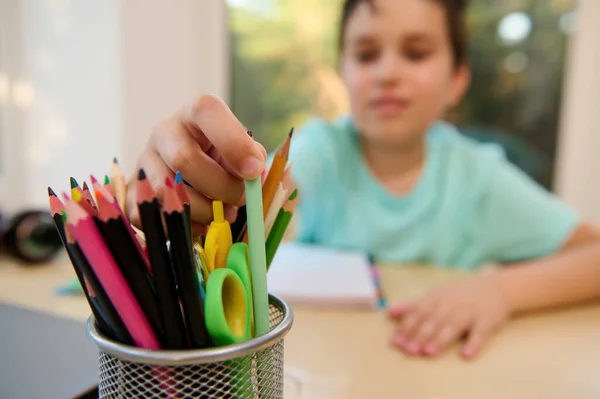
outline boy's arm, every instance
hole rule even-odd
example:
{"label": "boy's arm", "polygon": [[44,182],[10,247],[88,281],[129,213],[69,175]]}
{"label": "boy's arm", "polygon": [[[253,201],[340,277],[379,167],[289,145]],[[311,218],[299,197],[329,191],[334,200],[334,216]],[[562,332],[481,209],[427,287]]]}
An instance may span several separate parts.
{"label": "boy's arm", "polygon": [[600,298],[600,231],[586,223],[582,223],[575,230],[563,247],[557,254],[532,261],[516,263],[498,271],[497,277],[512,312],[525,312],[539,309],[573,304],[593,299]]}

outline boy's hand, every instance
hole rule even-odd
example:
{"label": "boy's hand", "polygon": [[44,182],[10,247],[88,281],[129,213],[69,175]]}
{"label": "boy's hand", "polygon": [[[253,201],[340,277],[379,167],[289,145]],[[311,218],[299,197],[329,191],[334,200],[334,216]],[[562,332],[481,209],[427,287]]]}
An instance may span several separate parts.
{"label": "boy's hand", "polygon": [[499,284],[494,275],[479,275],[464,280],[443,286],[429,293],[422,298],[412,302],[390,308],[388,314],[391,319],[398,322],[398,326],[392,338],[392,344],[410,355],[417,355],[436,356],[454,342],[466,335],[466,342],[462,349],[462,355],[467,358],[474,357],[480,350],[487,338],[509,318],[510,310],[507,302],[503,295]]}
{"label": "boy's hand", "polygon": [[160,123],[153,129],[148,144],[138,159],[136,170],[128,183],[126,213],[134,225],[140,224],[136,199],[136,185],[139,167],[143,169],[161,201],[167,175],[173,180],[176,170],[180,172],[183,179],[192,186],[188,188],[191,206],[194,234],[202,233],[212,219],[212,200],[216,199],[224,201],[227,218],[231,221],[235,219],[236,206],[241,204],[244,190],[244,179],[250,179],[259,177],[264,167],[266,159],[266,150],[250,137],[242,125],[223,101],[215,96],[207,95],[198,98],[193,103],[182,108],[179,112]]}

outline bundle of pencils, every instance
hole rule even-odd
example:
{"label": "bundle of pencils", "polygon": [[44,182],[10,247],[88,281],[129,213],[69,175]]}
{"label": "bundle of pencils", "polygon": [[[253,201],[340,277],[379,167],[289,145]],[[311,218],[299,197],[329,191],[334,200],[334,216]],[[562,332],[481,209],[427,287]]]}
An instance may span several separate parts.
{"label": "bundle of pencils", "polygon": [[[245,182],[247,202],[235,224],[230,226],[223,216],[223,204],[219,201],[213,201],[214,219],[202,241],[195,241],[192,234],[190,201],[185,183],[177,171],[174,181],[167,177],[163,198],[160,202],[143,169],[138,170],[137,203],[140,225],[134,227],[124,214],[126,187],[117,160],[113,160],[111,177],[105,176],[102,184],[93,176],[81,185],[72,177],[70,196],[63,192],[62,199],[49,186],[48,191],[51,212],[76,275],[101,333],[120,343],[150,349],[193,349],[214,346],[215,341],[209,332],[215,309],[207,306],[207,279],[214,270],[229,266],[231,249],[237,242],[247,246],[249,263],[245,286],[251,289],[252,338],[269,331],[266,272],[292,216],[297,191],[290,178],[291,168],[287,163],[292,132],[277,153],[263,186],[260,179]],[[241,259],[238,246],[233,257]]]}
{"label": "bundle of pencils", "polygon": [[[267,268],[269,267],[291,221],[296,205],[298,191],[291,177],[292,165],[288,160],[294,129],[292,128],[284,141],[279,147],[274,155],[262,188],[263,215],[265,227],[266,253]],[[246,207],[241,207],[238,213],[238,218],[231,227],[234,241],[248,242]]]}

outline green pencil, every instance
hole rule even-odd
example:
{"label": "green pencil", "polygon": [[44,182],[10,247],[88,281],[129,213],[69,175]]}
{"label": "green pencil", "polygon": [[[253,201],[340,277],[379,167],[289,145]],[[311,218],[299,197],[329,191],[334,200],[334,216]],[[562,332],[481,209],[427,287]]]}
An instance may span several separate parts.
{"label": "green pencil", "polygon": [[262,201],[262,188],[261,177],[254,179],[245,181],[246,206],[247,218],[248,243],[251,275],[256,337],[267,334],[270,330],[268,295],[266,267],[266,253],[264,235],[264,225]]}

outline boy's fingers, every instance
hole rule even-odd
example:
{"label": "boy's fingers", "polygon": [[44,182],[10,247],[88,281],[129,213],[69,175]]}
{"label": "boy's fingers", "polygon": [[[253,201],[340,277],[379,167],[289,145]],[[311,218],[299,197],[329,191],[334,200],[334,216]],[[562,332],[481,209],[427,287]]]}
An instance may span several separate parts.
{"label": "boy's fingers", "polygon": [[431,356],[436,355],[445,349],[450,344],[461,336],[468,328],[470,320],[468,313],[458,311],[450,308],[446,318],[441,322],[437,331],[424,345],[424,353]]}
{"label": "boy's fingers", "polygon": [[[152,135],[152,150],[145,151],[156,153],[152,161],[146,161],[147,165],[166,164],[173,176],[176,171],[179,171],[183,179],[187,182],[196,190],[209,198],[222,200],[227,203],[237,203],[243,192],[243,181],[229,173],[205,152],[193,137],[189,133],[180,121],[172,119],[156,127]],[[164,184],[164,176],[159,176],[155,186],[162,188]]]}
{"label": "boy's fingers", "polygon": [[234,115],[226,103],[216,96],[204,95],[195,100],[190,106],[184,108],[180,116],[183,123],[192,129],[201,132],[215,148],[239,178],[246,179],[251,179],[259,177],[266,161],[265,152],[261,145],[254,140],[248,135],[246,130]]}
{"label": "boy's fingers", "polygon": [[387,313],[389,318],[394,319],[400,319],[406,315],[410,310],[412,310],[417,302],[415,301],[410,301],[412,302],[408,302],[401,304],[392,306],[388,309]]}
{"label": "boy's fingers", "polygon": [[485,341],[488,337],[491,331],[491,327],[488,322],[481,321],[475,323],[473,327],[469,333],[467,340],[463,348],[462,355],[466,358],[471,358],[475,356],[481,349]]}

